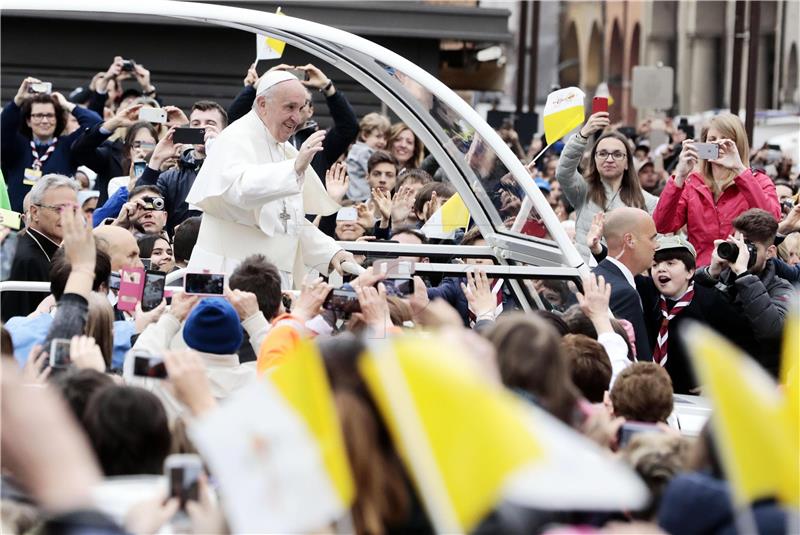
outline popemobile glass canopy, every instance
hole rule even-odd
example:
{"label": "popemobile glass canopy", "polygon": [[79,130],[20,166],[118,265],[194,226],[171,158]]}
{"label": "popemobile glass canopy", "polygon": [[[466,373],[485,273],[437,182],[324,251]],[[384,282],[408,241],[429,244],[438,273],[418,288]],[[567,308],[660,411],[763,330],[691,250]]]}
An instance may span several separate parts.
{"label": "popemobile glass canopy", "polygon": [[[487,242],[488,247],[389,244],[362,242],[341,242],[344,247],[354,252],[378,254],[382,252],[412,256],[443,257],[490,257],[497,264],[486,271],[491,276],[507,278],[523,309],[544,307],[533,281],[548,279],[570,280],[579,283],[580,273],[589,271],[563,229],[549,204],[517,157],[480,115],[455,93],[430,74],[404,58],[370,41],[342,30],[301,19],[234,7],[164,0],[142,0],[135,2],[116,2],[84,0],[5,0],[3,10],[25,12],[92,12],[150,17],[167,17],[223,26],[273,36],[324,61],[350,76],[381,99],[421,140],[462,199]],[[434,263],[417,265],[417,271],[456,274],[468,268],[465,264]],[[517,214],[525,214],[514,224]]]}

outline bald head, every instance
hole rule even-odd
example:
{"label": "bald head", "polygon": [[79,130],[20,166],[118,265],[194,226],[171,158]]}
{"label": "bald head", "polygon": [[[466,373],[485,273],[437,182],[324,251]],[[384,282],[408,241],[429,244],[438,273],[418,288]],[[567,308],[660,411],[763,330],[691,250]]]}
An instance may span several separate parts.
{"label": "bald head", "polygon": [[608,248],[609,256],[616,258],[628,267],[635,274],[639,273],[650,267],[657,244],[656,239],[657,233],[652,217],[645,211],[637,208],[627,207],[622,207],[612,211],[606,215],[603,232]]}
{"label": "bald head", "polygon": [[117,272],[124,267],[144,267],[139,257],[139,248],[137,242],[132,233],[127,230],[117,226],[111,225],[103,225],[94,229],[93,233],[97,240],[97,246],[111,258],[111,268],[113,272]]}

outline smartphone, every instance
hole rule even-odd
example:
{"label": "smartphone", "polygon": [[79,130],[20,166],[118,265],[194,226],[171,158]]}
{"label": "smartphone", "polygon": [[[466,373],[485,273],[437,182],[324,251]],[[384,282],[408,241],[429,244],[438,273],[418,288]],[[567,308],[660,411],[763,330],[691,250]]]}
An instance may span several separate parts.
{"label": "smartphone", "polygon": [[608,112],[608,97],[594,97],[592,101],[592,114],[599,112]]}
{"label": "smartphone", "polygon": [[694,145],[698,155],[698,158],[702,160],[714,160],[719,158],[719,145],[715,143],[695,143]]}
{"label": "smartphone", "polygon": [[4,209],[0,209],[0,225],[4,226],[13,230],[19,230],[21,226],[21,214],[10,210]]}
{"label": "smartphone", "polygon": [[662,433],[663,431],[656,424],[650,423],[629,421],[623,424],[619,430],[618,439],[618,447],[621,448],[628,444],[632,437],[637,434],[645,432],[652,433]]}
{"label": "smartphone", "polygon": [[134,71],[136,63],[133,59],[124,59],[121,66],[121,70],[125,72],[130,72]]}
{"label": "smartphone", "polygon": [[201,145],[205,143],[205,128],[176,128],[173,134],[173,142],[177,144],[184,144]]}
{"label": "smartphone", "polygon": [[112,272],[109,277],[108,285],[109,289],[118,291],[120,288],[121,278],[120,273]]}
{"label": "smartphone", "polygon": [[186,294],[206,296],[220,296],[224,294],[225,273],[186,273],[184,279],[184,290]]}
{"label": "smartphone", "polygon": [[286,71],[290,73],[293,75],[301,81],[306,81],[309,79],[309,75],[307,71],[303,69],[289,69]]}
{"label": "smartphone", "polygon": [[143,107],[139,111],[138,117],[139,121],[147,121],[145,122],[164,124],[167,122],[167,113],[165,109],[160,108]]}
{"label": "smartphone", "polygon": [[141,177],[145,170],[147,166],[147,162],[145,161],[136,161],[133,163],[134,169],[134,176],[137,178]]}
{"label": "smartphone", "polygon": [[162,356],[154,355],[147,351],[137,350],[131,350],[131,354],[127,356],[126,361],[128,368],[125,372],[127,377],[135,376],[148,378],[165,379],[168,377],[166,368]]}
{"label": "smartphone", "polygon": [[339,288],[331,291],[323,304],[323,308],[334,312],[339,317],[346,319],[353,313],[360,312],[361,310],[356,292],[351,289]]}
{"label": "smartphone", "polygon": [[162,302],[164,295],[166,273],[161,272],[148,269],[146,273],[142,299],[141,302],[142,310],[146,312],[155,309]]}
{"label": "smartphone", "polygon": [[412,278],[391,278],[389,279],[385,279],[381,281],[385,287],[387,296],[394,296],[403,298],[414,293],[414,283]]}
{"label": "smartphone", "polygon": [[69,367],[71,363],[70,354],[70,339],[53,339],[51,342],[49,356],[49,363],[50,367],[56,369],[61,368],[61,369]]}
{"label": "smartphone", "polygon": [[180,502],[180,506],[181,510],[185,510],[186,503],[190,500],[195,501],[199,501],[199,478],[202,472],[202,463],[201,459],[198,455],[190,454],[172,454],[167,457],[164,464],[164,470],[165,476],[168,486],[168,496],[178,498]]}
{"label": "smartphone", "polygon": [[52,82],[39,82],[30,84],[30,90],[32,93],[51,94],[52,90]]}
{"label": "smartphone", "polygon": [[141,300],[145,281],[145,273],[144,268],[122,268],[120,275],[120,287],[118,293],[117,309],[123,311],[134,312],[136,308],[136,304]]}

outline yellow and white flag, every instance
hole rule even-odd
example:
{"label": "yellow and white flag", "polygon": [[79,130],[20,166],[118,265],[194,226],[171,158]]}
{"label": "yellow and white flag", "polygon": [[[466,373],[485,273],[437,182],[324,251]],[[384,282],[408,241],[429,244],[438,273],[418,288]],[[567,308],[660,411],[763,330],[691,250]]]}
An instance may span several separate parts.
{"label": "yellow and white flag", "polygon": [[568,87],[553,92],[548,95],[543,112],[543,121],[546,140],[548,144],[554,143],[576,127],[582,124],[585,118],[584,105],[585,94],[577,87]]}
{"label": "yellow and white flag", "polygon": [[713,405],[712,427],[725,471],[732,487],[735,505],[745,507],[758,500],[774,498],[783,504],[795,507],[800,506],[800,456],[797,415],[792,409],[794,401],[787,398],[775,382],[756,362],[726,339],[709,328],[696,323],[687,330],[688,345],[693,365],[704,392]]}
{"label": "yellow and white flag", "polygon": [[429,239],[450,239],[454,236],[457,229],[462,228],[466,229],[469,223],[470,217],[469,212],[460,195],[456,193],[441,206],[428,220],[420,229]]}
{"label": "yellow and white flag", "polygon": [[589,509],[594,510],[635,509],[647,503],[647,491],[632,471],[608,460],[599,449],[554,419],[499,385],[488,381],[463,347],[454,347],[435,337],[401,336],[375,345],[359,362],[359,369],[388,427],[397,448],[437,531],[441,533],[470,532],[502,498],[524,506],[552,509]]}
{"label": "yellow and white flag", "polygon": [[[281,57],[285,48],[286,43],[275,38],[260,34],[257,34],[257,48],[256,61],[261,60],[277,59]],[[276,11],[276,15],[284,15],[280,7]]]}

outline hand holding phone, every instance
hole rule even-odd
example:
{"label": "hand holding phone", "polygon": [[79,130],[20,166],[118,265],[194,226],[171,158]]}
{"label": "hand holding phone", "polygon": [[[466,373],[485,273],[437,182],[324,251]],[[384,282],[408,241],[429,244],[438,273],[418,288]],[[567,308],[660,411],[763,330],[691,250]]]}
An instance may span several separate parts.
{"label": "hand holding phone", "polygon": [[608,97],[594,97],[592,101],[592,109],[591,113],[594,114],[600,112],[608,112]]}
{"label": "hand holding phone", "polygon": [[136,310],[136,304],[141,300],[145,281],[145,275],[144,268],[122,268],[120,275],[120,288],[118,294],[117,310],[126,311],[131,313]]}
{"label": "hand holding phone", "polygon": [[168,456],[165,461],[164,468],[165,476],[168,486],[168,494],[170,498],[174,497],[179,499],[181,510],[185,510],[187,501],[199,501],[199,481],[202,471],[202,461],[198,455],[190,454],[174,454]]}
{"label": "hand holding phone", "polygon": [[166,124],[167,120],[167,112],[165,109],[161,108],[141,107],[137,116],[139,121],[145,121],[151,123]]}
{"label": "hand holding phone", "polygon": [[152,310],[158,307],[162,301],[164,297],[165,284],[166,274],[160,271],[148,270],[146,274],[145,281],[141,303],[142,310],[145,312]]}
{"label": "hand holding phone", "polygon": [[700,160],[715,160],[719,158],[719,145],[716,143],[695,143],[694,146]]}
{"label": "hand holding phone", "polygon": [[163,357],[153,354],[148,351],[132,349],[126,356],[123,367],[123,374],[125,378],[138,377],[162,379],[167,379],[167,372]]}
{"label": "hand holding phone", "polygon": [[38,83],[33,83],[29,85],[31,93],[48,94],[52,93],[52,82],[36,82]]}
{"label": "hand holding phone", "polygon": [[63,369],[67,368],[71,365],[70,350],[71,341],[68,339],[64,339],[56,338],[51,341],[49,356],[49,364],[51,368],[58,369]]}
{"label": "hand holding phone", "polygon": [[184,292],[189,295],[212,296],[220,296],[224,295],[225,277],[225,273],[187,273],[184,278]]}
{"label": "hand holding phone", "polygon": [[178,144],[182,144],[203,145],[205,142],[205,128],[175,128],[172,139],[173,143]]}

